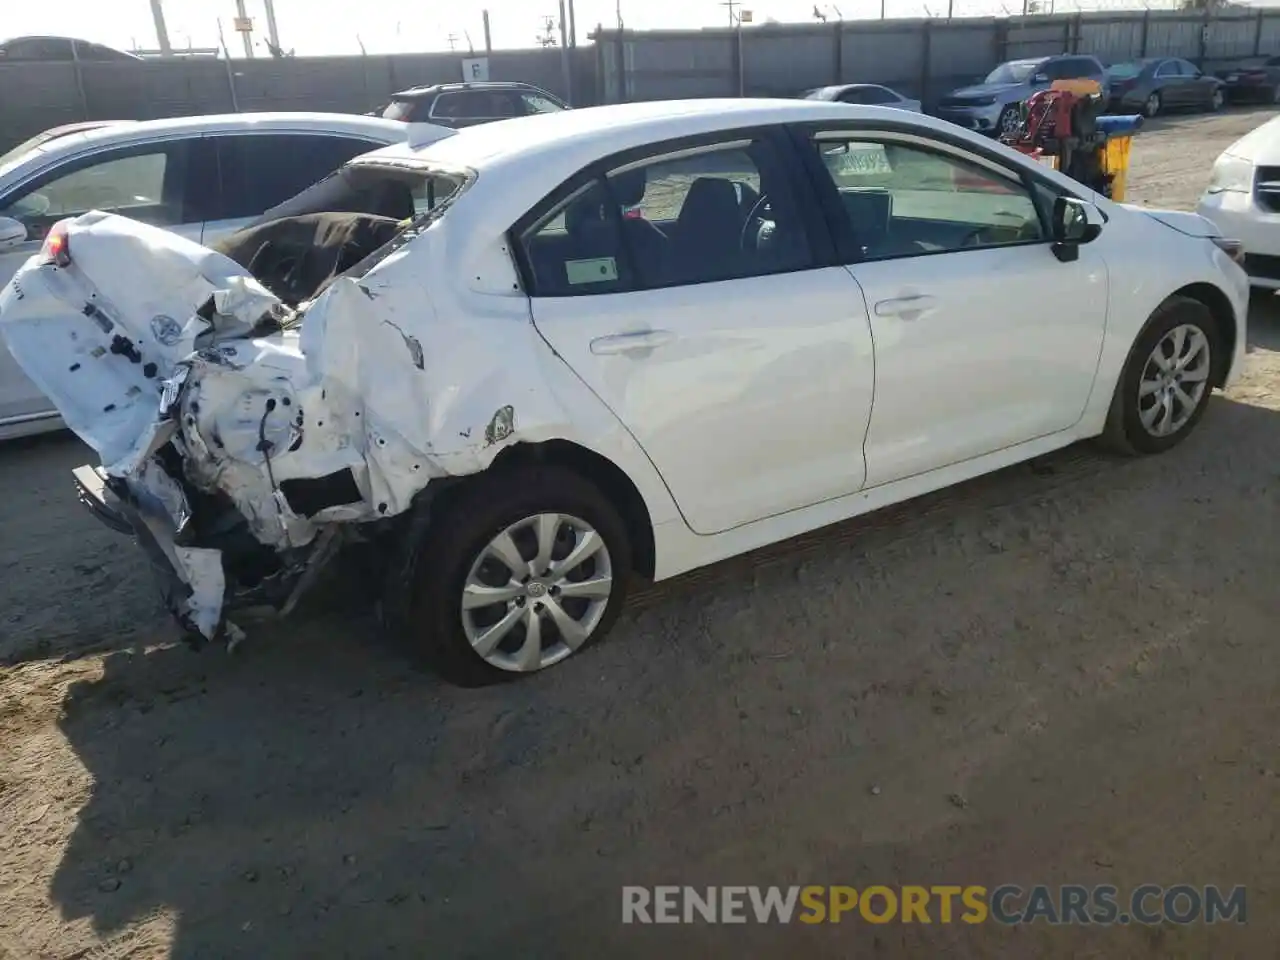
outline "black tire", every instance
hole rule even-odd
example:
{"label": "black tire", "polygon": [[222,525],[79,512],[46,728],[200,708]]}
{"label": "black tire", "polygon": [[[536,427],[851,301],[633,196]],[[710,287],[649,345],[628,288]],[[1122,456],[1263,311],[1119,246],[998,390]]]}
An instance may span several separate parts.
{"label": "black tire", "polygon": [[1011,104],[1002,110],[997,120],[995,135],[998,138],[1003,135],[1014,132],[1021,121],[1021,112],[1018,104]]}
{"label": "black tire", "polygon": [[1163,110],[1163,97],[1158,91],[1151,94],[1144,103],[1142,109],[1143,116],[1149,119],[1157,116]]}
{"label": "black tire", "polygon": [[[1135,342],[1120,376],[1108,415],[1106,426],[1100,440],[1104,446],[1117,453],[1130,456],[1162,453],[1183,441],[1195,428],[1207,408],[1213,385],[1218,382],[1221,366],[1224,362],[1221,331],[1211,311],[1201,302],[1188,298],[1176,296],[1168,299],[1156,310]],[[1208,382],[1196,408],[1189,420],[1174,433],[1162,438],[1149,433],[1140,420],[1139,392],[1142,376],[1153,351],[1168,332],[1181,325],[1195,325],[1206,335],[1210,352]]]}
{"label": "black tire", "polygon": [[603,616],[589,638],[571,657],[602,638],[611,628],[625,602],[632,565],[631,545],[625,525],[618,512],[596,487],[571,470],[554,466],[525,466],[476,476],[460,483],[433,507],[433,520],[426,526],[416,566],[401,588],[409,593],[393,606],[404,612],[400,620],[389,625],[407,643],[411,653],[449,681],[470,688],[530,675],[498,668],[482,658],[469,643],[461,620],[461,595],[471,567],[489,541],[507,527],[535,514],[553,512],[574,515],[592,526],[603,538],[612,566],[612,588]]}

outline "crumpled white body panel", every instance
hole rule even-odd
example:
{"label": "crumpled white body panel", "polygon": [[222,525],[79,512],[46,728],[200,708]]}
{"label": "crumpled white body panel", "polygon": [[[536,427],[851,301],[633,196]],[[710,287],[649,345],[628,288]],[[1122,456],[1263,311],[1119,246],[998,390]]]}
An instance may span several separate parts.
{"label": "crumpled white body panel", "polygon": [[[567,417],[541,378],[541,343],[531,325],[477,324],[472,317],[441,318],[408,260],[410,246],[433,243],[432,229],[426,230],[358,280],[339,279],[305,309],[305,324],[257,340],[243,336],[264,313],[287,310],[234,261],[173,234],[117,216],[94,212],[71,222],[68,235],[73,264],[64,269],[29,261],[0,299],[0,329],[18,361],[62,411],[70,427],[98,452],[109,475],[134,476],[147,457],[176,431],[189,477],[199,488],[224,491],[249,521],[259,541],[277,547],[304,546],[323,523],[362,521],[400,514],[432,477],[479,472],[511,441],[549,438]],[[324,476],[349,468],[363,500],[334,506],[308,519],[294,514],[280,490],[281,481]],[[195,314],[212,297],[218,310],[211,324]]]}

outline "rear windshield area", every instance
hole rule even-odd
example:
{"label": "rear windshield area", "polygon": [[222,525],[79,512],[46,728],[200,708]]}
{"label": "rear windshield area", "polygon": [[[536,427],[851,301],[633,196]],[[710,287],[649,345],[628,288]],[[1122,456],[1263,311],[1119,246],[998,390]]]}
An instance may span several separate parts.
{"label": "rear windshield area", "polygon": [[320,213],[355,213],[401,220],[410,220],[439,208],[454,196],[467,182],[468,174],[433,170],[415,165],[361,162],[349,164],[290,199],[265,212],[255,223],[264,223],[276,219]]}

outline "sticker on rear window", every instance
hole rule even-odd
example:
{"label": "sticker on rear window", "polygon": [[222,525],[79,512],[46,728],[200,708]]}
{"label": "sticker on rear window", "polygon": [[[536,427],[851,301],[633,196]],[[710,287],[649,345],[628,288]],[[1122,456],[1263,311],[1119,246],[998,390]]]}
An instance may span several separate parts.
{"label": "sticker on rear window", "polygon": [[615,257],[603,257],[599,258],[566,261],[565,265],[567,282],[572,285],[602,282],[616,281],[618,277]]}

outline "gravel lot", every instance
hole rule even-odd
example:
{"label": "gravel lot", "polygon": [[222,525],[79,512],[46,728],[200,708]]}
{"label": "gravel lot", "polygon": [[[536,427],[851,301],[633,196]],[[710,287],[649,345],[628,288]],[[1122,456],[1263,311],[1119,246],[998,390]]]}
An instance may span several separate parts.
{"label": "gravel lot", "polygon": [[[1199,433],[1165,458],[1120,462],[1082,447],[645,591],[606,644],[540,679],[495,690],[458,691],[414,672],[340,601],[249,643],[234,656],[173,646],[139,553],[76,506],[66,472],[88,454],[67,436],[0,446],[0,958],[454,956],[826,956],[1273,957],[1280,938],[1280,847],[1274,842],[1280,793],[1280,592],[1275,587],[1280,553],[1280,308],[1257,300],[1245,382],[1214,403]],[[620,927],[620,884],[985,884],[1248,885],[1247,925],[1085,928],[845,924],[819,927]],[[1130,192],[1141,203],[1192,206],[1217,152],[1267,115],[1252,111],[1156,123],[1136,141]]]}

